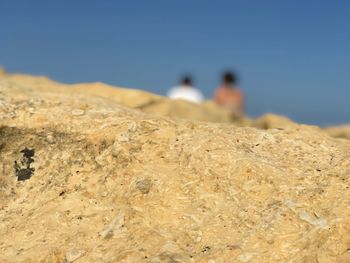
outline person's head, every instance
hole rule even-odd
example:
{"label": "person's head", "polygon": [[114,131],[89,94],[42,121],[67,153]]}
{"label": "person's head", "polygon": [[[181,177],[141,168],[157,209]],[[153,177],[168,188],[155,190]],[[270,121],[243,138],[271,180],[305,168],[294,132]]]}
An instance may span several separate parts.
{"label": "person's head", "polygon": [[183,77],[182,76],[181,83],[184,87],[185,86],[192,86],[192,80],[190,76],[187,75]]}
{"label": "person's head", "polygon": [[236,85],[238,80],[236,75],[232,72],[231,72],[228,71],[223,74],[222,81],[224,85],[232,86]]}

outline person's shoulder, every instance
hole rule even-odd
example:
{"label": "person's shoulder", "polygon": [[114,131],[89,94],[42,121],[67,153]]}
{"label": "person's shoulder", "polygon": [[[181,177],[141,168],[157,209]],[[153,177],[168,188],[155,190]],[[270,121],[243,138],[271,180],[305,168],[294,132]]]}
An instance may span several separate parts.
{"label": "person's shoulder", "polygon": [[235,87],[234,92],[235,96],[241,100],[244,100],[244,94],[242,90],[241,91],[240,87]]}
{"label": "person's shoulder", "polygon": [[198,99],[199,101],[200,99],[200,101],[204,99],[204,96],[200,89],[194,87],[193,86],[192,91]]}
{"label": "person's shoulder", "polygon": [[178,87],[175,86],[175,87],[170,88],[167,93],[167,96],[170,97],[176,96],[176,95],[178,92]]}
{"label": "person's shoulder", "polygon": [[243,92],[241,88],[237,86],[235,89],[238,94],[243,95]]}
{"label": "person's shoulder", "polygon": [[223,85],[218,86],[215,90],[215,94],[221,94],[226,93],[226,89],[227,90]]}

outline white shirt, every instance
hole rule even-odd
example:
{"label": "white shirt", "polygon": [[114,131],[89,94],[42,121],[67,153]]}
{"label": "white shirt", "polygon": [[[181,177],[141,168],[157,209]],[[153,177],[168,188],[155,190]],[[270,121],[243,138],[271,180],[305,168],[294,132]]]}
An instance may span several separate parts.
{"label": "white shirt", "polygon": [[204,99],[204,97],[202,93],[197,89],[193,87],[189,86],[176,86],[169,90],[168,95],[169,98],[174,99],[182,99],[190,101],[195,103],[199,103],[203,101]]}

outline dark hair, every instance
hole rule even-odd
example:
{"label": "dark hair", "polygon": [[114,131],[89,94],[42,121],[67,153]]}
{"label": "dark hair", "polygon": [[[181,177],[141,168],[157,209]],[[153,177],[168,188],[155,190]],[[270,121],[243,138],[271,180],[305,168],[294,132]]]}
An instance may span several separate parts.
{"label": "dark hair", "polygon": [[236,84],[238,80],[236,75],[232,72],[225,72],[223,75],[223,76],[222,80],[224,84],[228,84],[232,85]]}
{"label": "dark hair", "polygon": [[192,80],[190,76],[188,75],[186,75],[182,77],[181,82],[183,85],[188,85],[188,86],[192,85]]}

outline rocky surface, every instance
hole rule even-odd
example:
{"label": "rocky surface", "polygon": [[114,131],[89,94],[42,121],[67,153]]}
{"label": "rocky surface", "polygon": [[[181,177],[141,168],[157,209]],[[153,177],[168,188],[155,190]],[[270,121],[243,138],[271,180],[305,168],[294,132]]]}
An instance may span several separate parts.
{"label": "rocky surface", "polygon": [[339,125],[341,126],[337,126],[329,127],[325,128],[325,130],[329,135],[333,137],[346,139],[350,139],[350,125]]}
{"label": "rocky surface", "polygon": [[[233,262],[350,262],[350,191],[349,187],[350,165],[350,141],[331,138],[317,127],[294,124],[265,130],[224,124],[184,120],[146,113],[125,104],[146,105],[138,101],[158,98],[151,94],[130,94],[125,90],[116,90],[114,98],[105,95],[105,91],[92,90],[89,85],[72,87],[41,78],[25,76],[4,76],[0,81],[0,262],[204,262],[208,263]],[[120,102],[124,95],[134,97],[131,102]]]}
{"label": "rocky surface", "polygon": [[101,97],[105,99],[127,107],[140,110],[144,112],[162,116],[168,116],[168,117],[211,122],[234,122],[240,125],[251,123],[249,119],[233,115],[228,111],[217,106],[213,103],[208,101],[200,105],[180,100],[172,100],[153,94],[144,91],[110,86],[102,83],[89,83],[70,85],[61,84],[44,77],[34,77],[29,75],[15,74],[5,76],[6,81],[15,85],[21,86],[24,82],[26,87],[37,90],[69,93],[73,95],[82,93],[96,97]]}
{"label": "rocky surface", "polygon": [[7,74],[5,69],[1,67],[0,68],[0,77],[3,76],[5,76]]}

